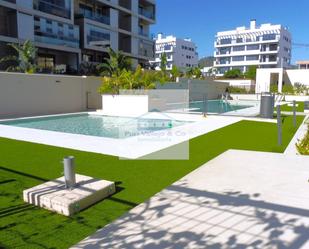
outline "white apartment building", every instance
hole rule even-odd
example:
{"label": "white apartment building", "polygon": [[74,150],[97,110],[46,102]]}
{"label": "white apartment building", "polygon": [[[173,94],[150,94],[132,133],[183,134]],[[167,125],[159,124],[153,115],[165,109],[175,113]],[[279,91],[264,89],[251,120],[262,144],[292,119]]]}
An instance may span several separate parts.
{"label": "white apartment building", "polygon": [[287,68],[290,66],[291,58],[291,52],[292,40],[291,35],[287,28],[281,25],[263,24],[257,27],[256,20],[251,20],[249,28],[243,27],[239,27],[234,30],[228,31],[218,32],[216,36],[214,45],[215,49],[214,55],[215,57],[214,67],[216,68],[216,75],[219,76],[223,75],[226,71],[234,69],[239,69],[243,72],[246,72],[249,66],[253,65],[259,68],[273,68],[280,67]]}
{"label": "white apartment building", "polygon": [[154,58],[154,42],[150,35],[149,26],[155,23],[155,18],[156,0],[0,0],[0,57],[5,56],[8,50],[7,43],[18,43],[28,40],[33,41],[38,50],[38,66],[48,72],[54,70],[57,66],[62,65],[77,72],[80,63],[84,61],[97,63],[102,62],[108,56],[107,52],[109,47],[114,49],[123,51],[125,55],[132,58],[134,64],[146,64],[149,60]]}
{"label": "white apartment building", "polygon": [[165,53],[167,57],[167,64],[166,69],[171,71],[173,65],[177,66],[180,70],[185,71],[187,68],[196,67],[198,66],[198,57],[197,48],[194,42],[191,41],[191,39],[181,39],[174,36],[169,36],[163,37],[160,33],[155,40],[155,60],[149,63],[156,66],[156,70],[160,70],[161,60],[161,56]]}

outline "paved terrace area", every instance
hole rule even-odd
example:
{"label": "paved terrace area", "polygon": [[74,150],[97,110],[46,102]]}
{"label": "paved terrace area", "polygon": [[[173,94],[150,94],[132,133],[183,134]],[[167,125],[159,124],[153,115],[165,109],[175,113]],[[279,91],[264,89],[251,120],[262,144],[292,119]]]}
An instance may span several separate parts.
{"label": "paved terrace area", "polygon": [[229,150],[186,176],[172,185],[158,193],[148,201],[138,206],[125,215],[74,246],[73,248],[182,248],[240,249],[245,248],[260,249],[271,248],[309,248],[309,157],[297,156],[290,156],[282,154],[233,150]]}

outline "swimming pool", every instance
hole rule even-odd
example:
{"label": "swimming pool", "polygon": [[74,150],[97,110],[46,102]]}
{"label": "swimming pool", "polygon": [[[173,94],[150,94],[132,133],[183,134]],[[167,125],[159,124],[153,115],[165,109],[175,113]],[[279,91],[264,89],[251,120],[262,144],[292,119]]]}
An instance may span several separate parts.
{"label": "swimming pool", "polygon": [[196,112],[205,112],[206,108],[208,113],[220,113],[218,114],[235,111],[251,107],[255,106],[254,105],[234,103],[222,100],[209,100],[206,105],[203,101],[198,101],[190,102],[189,107],[191,110],[189,111]]}
{"label": "swimming pool", "polygon": [[170,119],[168,117],[152,119],[152,118],[141,117],[137,118],[94,115],[90,114],[75,114],[73,115],[58,115],[46,117],[32,118],[19,119],[8,121],[4,121],[0,122],[1,125],[7,125],[11,126],[44,130],[68,133],[102,137],[113,138],[123,138],[151,133],[151,132],[163,130],[183,125],[190,122]]}
{"label": "swimming pool", "polygon": [[212,100],[208,100],[206,105],[204,101],[192,101],[188,103],[169,103],[169,111],[181,112],[200,113],[205,112],[215,114],[221,114],[231,112],[236,112],[236,111],[256,106],[258,103],[255,101],[238,101]]}

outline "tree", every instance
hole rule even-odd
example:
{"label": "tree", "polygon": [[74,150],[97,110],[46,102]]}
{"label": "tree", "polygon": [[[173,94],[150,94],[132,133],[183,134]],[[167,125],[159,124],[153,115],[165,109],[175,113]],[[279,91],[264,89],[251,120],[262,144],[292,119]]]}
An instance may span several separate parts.
{"label": "tree", "polygon": [[246,73],[245,72],[245,77],[249,79],[256,80],[256,74],[257,66],[249,66],[249,67]]}
{"label": "tree", "polygon": [[173,64],[172,69],[170,72],[172,80],[175,81],[177,77],[181,76],[180,75],[180,71],[176,65],[174,65]]}
{"label": "tree", "polygon": [[123,69],[130,70],[131,68],[131,61],[120,51],[115,51],[111,48],[110,47],[108,52],[109,58],[105,58],[105,62],[98,65],[97,68],[101,73],[103,75],[107,75],[111,76],[114,74],[118,75]]}
{"label": "tree", "polygon": [[167,61],[167,56],[165,52],[161,55],[161,62],[160,67],[161,71],[165,72],[166,71]]}
{"label": "tree", "polygon": [[191,78],[194,74],[194,69],[195,68],[191,67],[187,69],[186,73],[186,77]]}
{"label": "tree", "polygon": [[193,75],[196,79],[200,79],[202,76],[202,72],[200,68],[199,67],[195,67],[193,70]]}
{"label": "tree", "polygon": [[9,62],[11,62],[15,64],[15,65],[8,66],[7,71],[14,71],[28,73],[34,73],[36,69],[35,61],[36,61],[37,54],[37,50],[33,43],[29,40],[27,40],[22,44],[7,44],[11,47],[16,51],[17,55],[10,55],[5,57],[0,60],[0,63]]}

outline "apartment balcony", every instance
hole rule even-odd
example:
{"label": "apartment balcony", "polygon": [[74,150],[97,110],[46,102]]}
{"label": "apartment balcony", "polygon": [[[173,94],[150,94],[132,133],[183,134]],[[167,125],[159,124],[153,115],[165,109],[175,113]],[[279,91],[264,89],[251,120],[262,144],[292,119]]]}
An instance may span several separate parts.
{"label": "apartment balcony", "polygon": [[276,39],[270,40],[262,40],[264,39],[258,40],[244,41],[240,43],[232,40],[231,42],[225,43],[221,43],[217,41],[216,40],[214,44],[216,48],[227,47],[231,47],[237,45],[237,46],[246,45],[263,44],[273,43],[277,43],[281,40],[280,39],[279,37],[274,38]]}
{"label": "apartment balcony", "polygon": [[153,12],[142,8],[139,8],[139,14],[147,18],[154,20],[155,18],[155,16]]}
{"label": "apartment balcony", "polygon": [[51,1],[38,0],[34,0],[33,3],[33,8],[36,10],[38,10],[45,13],[69,19],[71,18],[71,9],[66,9],[65,2],[66,4],[66,1],[62,1],[63,4],[61,5],[56,4],[49,2]]}
{"label": "apartment balcony", "polygon": [[76,48],[79,48],[79,40],[74,38],[66,37],[65,37],[58,35],[40,32],[36,32],[36,33],[34,37],[36,42],[61,46]]}
{"label": "apartment balcony", "polygon": [[139,53],[137,53],[141,56],[153,59],[154,57],[154,42],[145,40],[140,40],[139,43]]}
{"label": "apartment balcony", "polygon": [[173,53],[174,51],[174,47],[169,45],[167,46],[163,46],[165,47],[159,50],[156,50],[156,53]]}
{"label": "apartment balcony", "polygon": [[84,18],[92,20],[98,22],[108,25],[110,25],[110,17],[105,15],[101,15],[94,12],[89,12],[89,11],[84,9],[80,9],[78,14],[75,15],[76,18]]}
{"label": "apartment balcony", "polygon": [[141,29],[139,29],[139,33],[137,33],[141,36],[145,36],[144,37],[150,38],[150,37],[149,33],[148,33]]}
{"label": "apartment balcony", "polygon": [[53,32],[50,30],[39,28],[35,29],[34,36],[36,42],[61,46],[75,48],[79,48],[80,44],[79,35],[79,28],[78,26],[74,26],[72,30],[68,33],[64,33],[64,32],[59,30],[55,32],[56,31]]}
{"label": "apartment balcony", "polygon": [[3,0],[10,3],[16,4],[16,0]]}
{"label": "apartment balcony", "polygon": [[153,4],[150,2],[146,0],[139,0],[139,8],[138,12],[140,16],[141,16],[154,21],[155,19],[155,4]]}

